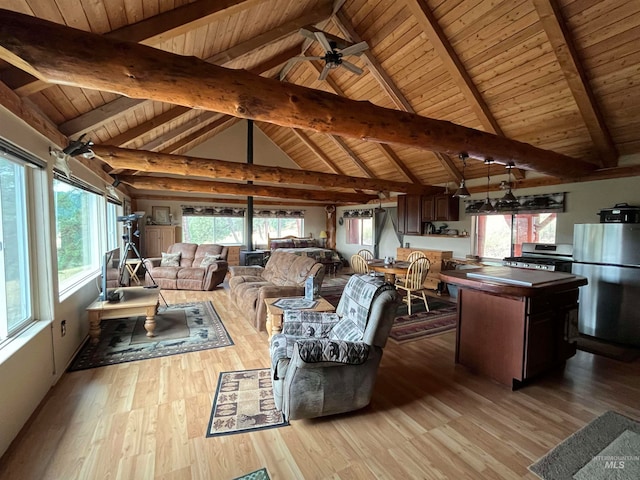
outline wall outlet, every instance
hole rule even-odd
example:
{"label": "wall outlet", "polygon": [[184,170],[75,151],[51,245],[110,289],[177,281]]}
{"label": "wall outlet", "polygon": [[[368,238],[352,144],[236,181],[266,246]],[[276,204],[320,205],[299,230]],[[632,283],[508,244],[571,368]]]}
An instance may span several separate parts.
{"label": "wall outlet", "polygon": [[62,320],[61,323],[61,335],[63,338],[66,334],[66,320]]}

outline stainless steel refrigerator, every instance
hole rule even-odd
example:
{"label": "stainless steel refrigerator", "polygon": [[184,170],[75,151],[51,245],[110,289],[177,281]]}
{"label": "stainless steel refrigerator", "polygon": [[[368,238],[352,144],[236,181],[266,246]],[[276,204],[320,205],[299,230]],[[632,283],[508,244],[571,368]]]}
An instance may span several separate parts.
{"label": "stainless steel refrigerator", "polygon": [[591,336],[608,341],[640,347],[640,224],[601,223],[599,224],[579,224],[574,226],[574,237],[572,273],[586,277],[589,284],[580,288],[579,299],[579,332]]}

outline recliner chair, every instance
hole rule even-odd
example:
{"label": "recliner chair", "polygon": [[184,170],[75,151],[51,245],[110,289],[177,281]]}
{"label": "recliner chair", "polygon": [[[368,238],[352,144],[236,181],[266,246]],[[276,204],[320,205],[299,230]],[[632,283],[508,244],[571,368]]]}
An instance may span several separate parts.
{"label": "recliner chair", "polygon": [[294,310],[284,311],[282,333],[272,336],[270,348],[273,390],[276,407],[289,420],[336,414],[363,408],[370,403],[379,365],[399,304],[397,292],[393,286],[385,283],[381,278],[364,275],[353,275],[346,286],[335,313],[328,313]]}

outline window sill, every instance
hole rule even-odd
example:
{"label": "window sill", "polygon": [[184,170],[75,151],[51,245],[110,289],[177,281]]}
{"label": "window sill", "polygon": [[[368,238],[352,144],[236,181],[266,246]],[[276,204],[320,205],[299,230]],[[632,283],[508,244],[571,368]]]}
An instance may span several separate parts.
{"label": "window sill", "polygon": [[35,321],[26,327],[18,334],[8,339],[0,345],[0,365],[1,365],[18,351],[25,346],[42,331],[50,326],[50,321],[41,320],[39,321]]}

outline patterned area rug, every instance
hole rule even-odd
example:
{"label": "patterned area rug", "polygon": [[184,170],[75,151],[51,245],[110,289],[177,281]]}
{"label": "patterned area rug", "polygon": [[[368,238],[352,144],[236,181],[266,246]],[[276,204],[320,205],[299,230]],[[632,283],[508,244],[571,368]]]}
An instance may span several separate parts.
{"label": "patterned area rug", "polygon": [[256,471],[252,472],[251,472],[240,477],[237,477],[233,480],[270,480],[267,469],[263,468]]}
{"label": "patterned area rug", "polygon": [[637,421],[609,410],[569,437],[528,468],[543,480],[562,480],[566,479],[587,480],[637,480],[640,476],[640,423]]}
{"label": "patterned area rug", "polygon": [[263,429],[285,426],[289,424],[284,418],[282,413],[276,410],[273,395],[270,369],[258,369],[241,371],[221,372],[218,381],[218,385],[214,401],[207,433],[207,437],[241,433]]}
{"label": "patterned area rug", "polygon": [[430,311],[426,313],[423,302],[412,304],[412,315],[407,315],[407,308],[405,304],[401,305],[398,309],[399,314],[395,320],[390,333],[390,338],[398,343],[402,343],[430,336],[441,334],[455,329],[457,321],[457,305],[451,303],[434,300],[428,300]]}
{"label": "patterned area rug", "polygon": [[72,371],[196,351],[233,345],[233,341],[226,330],[211,302],[190,303],[171,305],[165,309],[161,308],[156,316],[156,337],[147,337],[144,327],[145,316],[101,321],[100,342],[96,345],[87,342],[73,361],[69,370]]}

